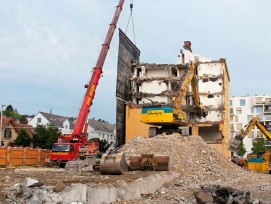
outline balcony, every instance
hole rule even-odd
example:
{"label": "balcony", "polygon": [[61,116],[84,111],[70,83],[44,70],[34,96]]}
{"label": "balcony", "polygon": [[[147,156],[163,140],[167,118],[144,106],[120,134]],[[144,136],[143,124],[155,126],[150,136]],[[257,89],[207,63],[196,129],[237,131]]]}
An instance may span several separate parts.
{"label": "balcony", "polygon": [[253,100],[253,105],[258,106],[256,105],[261,105],[265,104],[265,99],[262,97],[254,97]]}
{"label": "balcony", "polygon": [[271,98],[265,98],[265,105],[271,105]]}
{"label": "balcony", "polygon": [[271,114],[271,105],[266,105],[265,103],[264,109],[264,113],[267,114]]}

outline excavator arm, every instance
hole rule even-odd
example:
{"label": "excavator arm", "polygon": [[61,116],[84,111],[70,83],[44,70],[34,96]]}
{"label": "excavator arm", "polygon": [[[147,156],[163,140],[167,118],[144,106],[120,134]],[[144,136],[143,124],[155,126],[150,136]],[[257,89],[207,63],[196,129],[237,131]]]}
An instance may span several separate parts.
{"label": "excavator arm", "polygon": [[180,93],[178,97],[175,101],[175,105],[176,109],[174,111],[175,114],[180,114],[181,112],[183,116],[184,115],[187,122],[188,122],[186,114],[182,109],[182,101],[186,95],[188,87],[189,84],[191,83],[194,101],[195,110],[194,111],[195,115],[199,118],[208,116],[207,115],[207,111],[204,108],[200,102],[198,87],[196,81],[196,65],[193,63],[191,63],[187,74],[185,79],[184,80],[180,89]]}
{"label": "excavator arm", "polygon": [[254,116],[251,121],[245,126],[246,128],[244,131],[243,128],[240,132],[240,134],[236,135],[235,138],[231,139],[230,142],[230,149],[231,151],[236,153],[238,152],[241,141],[247,136],[252,129],[254,129],[255,126],[264,134],[267,139],[271,141],[271,134],[257,116]]}
{"label": "excavator arm", "polygon": [[178,131],[178,126],[184,126],[188,125],[188,120],[186,112],[183,110],[182,105],[186,95],[189,84],[191,83],[194,99],[194,109],[193,111],[197,117],[201,118],[201,116],[206,117],[207,113],[204,109],[200,102],[198,88],[196,82],[196,65],[193,63],[191,63],[184,76],[179,92],[177,96],[173,97],[171,105],[167,105],[165,106],[161,105],[157,106],[155,105],[143,107],[141,116],[141,122],[148,124],[162,127],[161,130],[162,131],[168,132],[168,130],[173,131]]}

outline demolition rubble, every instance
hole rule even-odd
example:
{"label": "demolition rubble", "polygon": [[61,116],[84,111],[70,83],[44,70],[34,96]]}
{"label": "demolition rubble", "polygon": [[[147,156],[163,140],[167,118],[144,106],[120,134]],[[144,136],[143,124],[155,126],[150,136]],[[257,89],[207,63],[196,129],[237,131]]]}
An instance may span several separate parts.
{"label": "demolition rubble", "polygon": [[70,203],[74,202],[81,203],[191,203],[271,203],[271,180],[270,175],[266,174],[253,173],[245,170],[234,164],[204,142],[201,137],[196,136],[182,137],[175,135],[158,135],[157,137],[151,138],[147,138],[137,137],[130,141],[118,151],[125,153],[129,165],[129,157],[151,152],[156,155],[170,155],[170,171],[157,172],[153,171],[134,171],[128,172],[123,175],[101,175],[97,172],[92,171],[89,167],[83,169],[82,175],[70,175],[63,169],[38,168],[20,169],[11,170],[4,169],[0,171],[0,191],[1,189],[0,199],[1,203]]}

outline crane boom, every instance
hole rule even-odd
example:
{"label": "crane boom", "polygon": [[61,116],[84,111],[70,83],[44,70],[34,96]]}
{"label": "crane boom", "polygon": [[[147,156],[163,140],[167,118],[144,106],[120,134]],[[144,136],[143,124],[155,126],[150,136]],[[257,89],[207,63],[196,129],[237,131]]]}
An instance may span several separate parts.
{"label": "crane boom", "polygon": [[96,89],[100,78],[102,73],[102,70],[110,45],[120,14],[125,0],[120,0],[115,12],[114,16],[109,28],[104,42],[101,49],[100,54],[95,67],[94,68],[92,76],[87,87],[87,90],[78,115],[73,131],[72,135],[77,136],[81,136],[87,116],[94,99]]}

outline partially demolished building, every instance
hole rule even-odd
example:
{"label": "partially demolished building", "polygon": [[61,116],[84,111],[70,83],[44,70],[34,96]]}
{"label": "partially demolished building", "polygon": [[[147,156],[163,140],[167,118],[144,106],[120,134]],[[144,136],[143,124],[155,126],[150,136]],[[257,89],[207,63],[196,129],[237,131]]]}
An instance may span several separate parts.
{"label": "partially demolished building", "polygon": [[[228,148],[228,142],[230,139],[230,122],[229,83],[230,79],[225,59],[215,60],[211,60],[199,55],[193,53],[190,46],[184,46],[177,58],[178,64],[161,64],[139,63],[139,60],[135,61],[130,65],[129,70],[130,74],[129,79],[123,79],[129,81],[130,91],[129,99],[122,99],[130,102],[125,104],[125,140],[128,141],[132,139],[136,136],[141,136],[148,137],[150,125],[145,124],[141,122],[141,110],[143,106],[150,105],[170,105],[180,91],[180,87],[188,70],[188,65],[191,61],[197,64],[196,71],[197,75],[196,80],[198,86],[200,102],[208,112],[208,115],[204,118],[189,117],[189,132],[185,127],[186,131],[191,135],[200,135],[205,141],[227,157],[230,158],[231,154]],[[183,110],[189,113],[189,108],[193,108],[193,96],[191,87],[189,87],[182,103]],[[119,101],[118,104],[123,103]]]}

